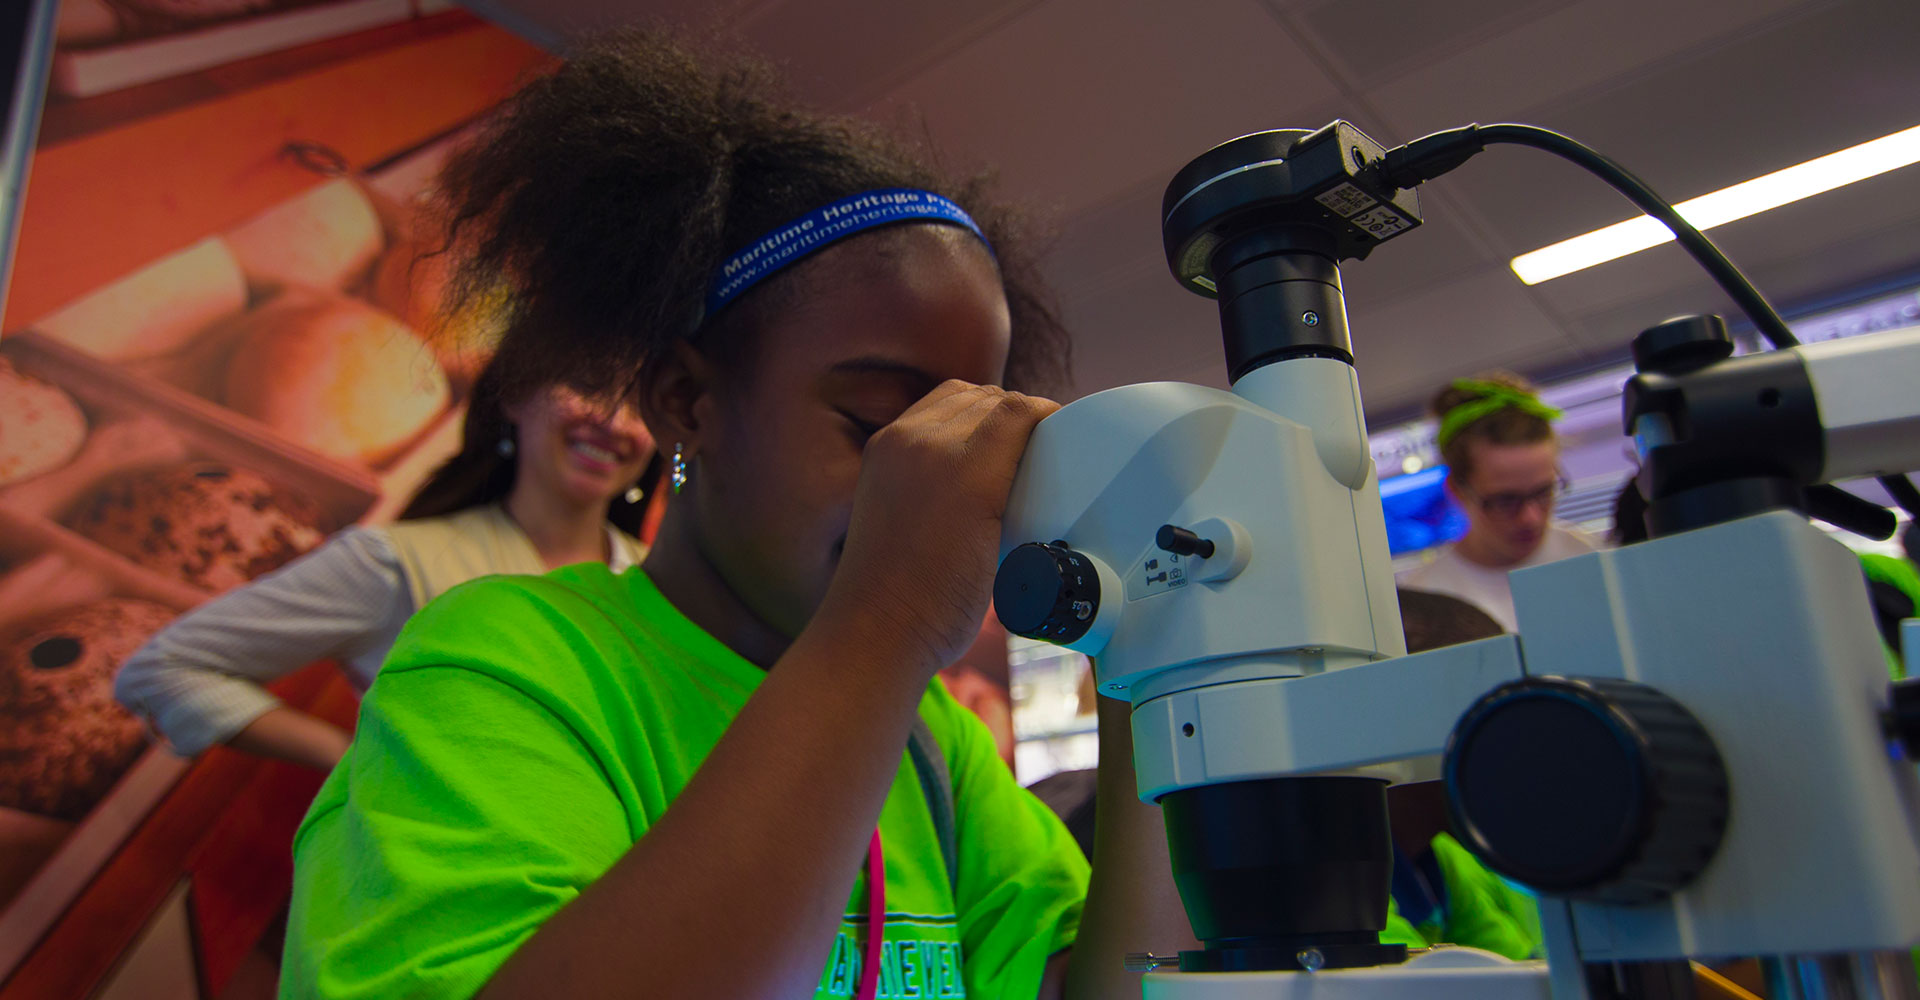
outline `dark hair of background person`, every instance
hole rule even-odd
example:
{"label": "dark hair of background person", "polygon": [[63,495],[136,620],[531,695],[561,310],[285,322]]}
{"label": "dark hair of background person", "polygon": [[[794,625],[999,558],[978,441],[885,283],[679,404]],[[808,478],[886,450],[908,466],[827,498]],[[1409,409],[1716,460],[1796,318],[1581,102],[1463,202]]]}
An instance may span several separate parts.
{"label": "dark hair of background person", "polygon": [[[1441,448],[1442,459],[1449,466],[1449,476],[1458,476],[1463,480],[1471,475],[1472,442],[1479,441],[1498,446],[1524,445],[1553,439],[1552,424],[1539,416],[1511,407],[1503,407],[1466,425]],[[1484,398],[1486,394],[1456,387],[1450,383],[1436,394],[1428,406],[1435,420],[1444,420],[1446,414],[1457,406]],[[1471,376],[1472,380],[1490,382],[1532,395],[1537,395],[1536,387],[1523,377],[1504,371],[1490,371]]]}
{"label": "dark hair of background person", "polygon": [[1035,268],[1027,225],[1018,214],[985,198],[988,178],[953,181],[876,126],[850,118],[797,110],[767,65],[708,46],[698,50],[663,34],[629,29],[584,42],[559,69],[528,84],[449,159],[441,178],[437,208],[445,225],[445,247],[458,261],[448,296],[451,314],[505,298],[501,389],[511,398],[526,386],[565,381],[591,393],[628,391],[646,376],[646,366],[688,343],[730,372],[751,365],[755,336],[767,317],[803,298],[803,265],[771,276],[712,316],[704,315],[706,294],[720,264],[754,240],[833,200],[875,189],[906,187],[933,190],[963,205],[992,243],[1011,315],[1012,336],[1005,380],[1009,388],[1049,394],[1065,387],[1070,345]]}
{"label": "dark hair of background person", "polygon": [[1503,634],[1502,628],[1493,618],[1471,603],[1450,595],[1399,587],[1397,593],[1399,601],[1406,646],[1409,653],[1415,653]]}
{"label": "dark hair of background person", "polygon": [[1630,477],[1624,484],[1616,497],[1613,512],[1613,524],[1608,539],[1617,547],[1647,540],[1650,536],[1646,524],[1648,505],[1638,486],[1637,477]]}
{"label": "dark hair of background person", "polygon": [[[439,466],[416,492],[397,519],[406,520],[446,515],[503,499],[512,489],[517,471],[517,448],[512,455],[501,455],[500,442],[512,435],[512,425],[505,412],[504,384],[508,381],[498,354],[482,371],[475,383],[464,419],[461,450]],[[657,452],[638,480],[644,491],[638,502],[628,502],[623,494],[610,499],[606,515],[607,521],[628,534],[638,538],[649,498],[658,484],[661,462]]]}

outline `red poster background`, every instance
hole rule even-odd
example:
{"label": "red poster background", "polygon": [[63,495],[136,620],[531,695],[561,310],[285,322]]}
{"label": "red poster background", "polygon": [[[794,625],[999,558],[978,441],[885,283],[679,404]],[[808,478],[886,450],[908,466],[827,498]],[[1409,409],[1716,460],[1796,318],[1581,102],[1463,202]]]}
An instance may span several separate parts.
{"label": "red poster background", "polygon": [[[447,354],[390,279],[412,255],[412,212],[448,142],[551,60],[521,39],[429,0],[278,0],[270,6],[209,0],[200,15],[149,16],[140,0],[65,0],[52,89],[29,174],[11,290],[0,331],[0,360],[37,383],[60,388],[86,417],[86,436],[62,465],[0,487],[0,644],[17,639],[36,622],[94,602],[133,599],[183,611],[221,589],[175,575],[81,532],[72,513],[94,493],[164,462],[216,462],[248,468],[319,509],[320,531],[385,520],[456,443],[470,364]],[[218,748],[189,763],[158,747],[144,752],[83,815],[57,817],[0,807],[0,1000],[113,995],[117,964],[136,975],[128,953],[162,948],[159,927],[171,899],[187,924],[192,992],[203,997],[258,995],[271,981],[272,937],[289,888],[291,835],[322,776]],[[381,310],[418,335],[418,365],[439,371],[444,389],[433,413],[415,417],[394,448],[346,453],[238,409],[224,388],[227,360],[246,338],[275,335],[269,308],[305,294],[339,309]],[[357,699],[338,671],[322,666],[285,678],[274,689],[289,704],[350,726]]]}

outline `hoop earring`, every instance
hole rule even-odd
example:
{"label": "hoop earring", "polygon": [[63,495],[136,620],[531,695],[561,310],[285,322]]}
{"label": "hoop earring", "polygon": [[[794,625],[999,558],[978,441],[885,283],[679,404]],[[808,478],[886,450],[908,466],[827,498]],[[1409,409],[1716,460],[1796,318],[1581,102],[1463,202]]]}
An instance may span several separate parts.
{"label": "hoop earring", "polygon": [[688,470],[683,454],[683,445],[677,442],[671,462],[671,490],[674,495],[680,495],[688,479]]}

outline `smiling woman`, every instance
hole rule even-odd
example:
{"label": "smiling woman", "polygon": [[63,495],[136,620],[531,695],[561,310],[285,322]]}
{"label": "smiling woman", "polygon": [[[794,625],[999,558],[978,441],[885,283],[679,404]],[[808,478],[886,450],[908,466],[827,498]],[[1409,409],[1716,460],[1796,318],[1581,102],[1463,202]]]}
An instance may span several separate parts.
{"label": "smiling woman", "polygon": [[318,659],[337,659],[360,690],[368,688],[408,616],[436,596],[474,577],[499,573],[539,573],[578,561],[604,562],[618,570],[637,563],[646,550],[634,536],[644,504],[625,494],[642,479],[653,445],[631,402],[595,399],[560,384],[535,387],[505,398],[497,363],[481,374],[466,419],[463,447],[424,486],[395,525],[349,529],[309,555],[180,617],[127,660],[116,679],[115,696],[184,755],[219,744],[329,770],[344,752],[350,737],[329,723],[282,706],[264,685]]}

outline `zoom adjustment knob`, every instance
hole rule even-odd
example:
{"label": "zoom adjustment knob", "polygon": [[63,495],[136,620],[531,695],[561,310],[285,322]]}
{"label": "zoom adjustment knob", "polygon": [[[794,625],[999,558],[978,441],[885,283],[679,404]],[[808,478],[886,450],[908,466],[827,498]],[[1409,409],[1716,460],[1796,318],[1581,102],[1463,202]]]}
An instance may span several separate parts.
{"label": "zoom adjustment knob", "polygon": [[1450,812],[1463,842],[1493,870],[1542,892],[1569,899],[1626,904],[1654,902],[1684,887],[1703,871],[1720,846],[1728,818],[1728,783],[1723,761],[1705,727],[1683,705],[1652,687],[1621,679],[1539,676],[1513,681],[1493,689],[1462,714],[1446,746],[1443,769]]}
{"label": "zoom adjustment knob", "polygon": [[1025,543],[1014,548],[1002,561],[995,578],[993,590],[994,609],[1003,626],[1011,633],[1070,647],[1091,654],[1100,647],[1111,632],[1111,621],[1102,619],[1101,595],[1118,593],[1118,579],[1093,557],[1073,550],[1063,540],[1050,543]]}

